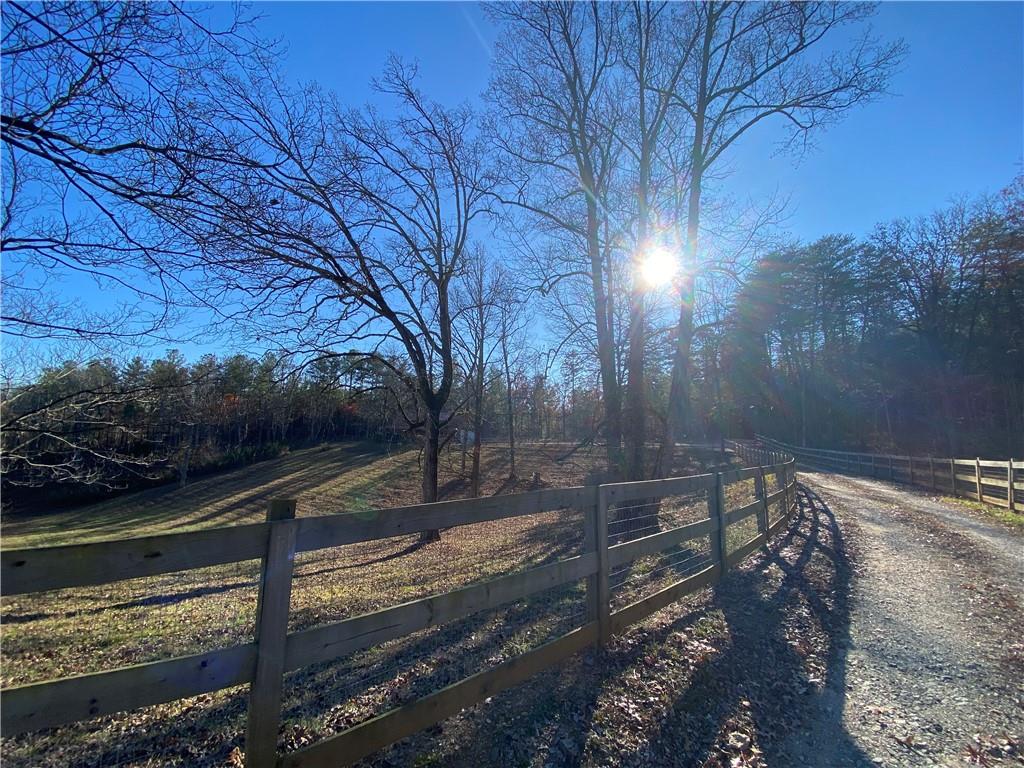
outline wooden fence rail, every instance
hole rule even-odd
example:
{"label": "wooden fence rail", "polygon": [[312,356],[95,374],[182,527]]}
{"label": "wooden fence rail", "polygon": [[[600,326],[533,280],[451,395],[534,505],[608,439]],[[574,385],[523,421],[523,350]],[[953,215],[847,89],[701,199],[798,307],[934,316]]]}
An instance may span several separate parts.
{"label": "wooden fence rail", "polygon": [[1006,461],[909,456],[847,452],[793,446],[758,435],[757,440],[764,450],[780,451],[795,457],[800,463],[822,467],[830,470],[900,482],[1008,508],[1012,511],[1024,511],[1024,461],[1010,459]]}
{"label": "wooden fence rail", "polygon": [[[725,571],[759,548],[792,516],[796,494],[795,461],[780,451],[737,446],[742,453],[764,463],[755,467],[690,477],[539,491],[503,496],[425,504],[366,513],[295,518],[295,500],[272,500],[265,523],[141,538],[0,552],[0,595],[7,596],[132,579],[256,559],[262,563],[254,642],[204,653],[3,689],[0,693],[0,732],[7,736],[190,697],[242,684],[250,685],[246,742],[246,766],[289,768],[348,764],[522,681],[589,646],[606,644],[610,636],[677,600],[718,580]],[[585,580],[587,609],[583,623],[555,640],[302,749],[280,756],[277,750],[284,673],[326,661],[580,580]],[[583,511],[583,554],[304,631],[287,632],[295,553],[567,508]],[[703,569],[613,612],[608,579],[612,570],[692,540],[707,537],[712,559]],[[609,544],[609,508],[626,501],[695,493],[707,493],[708,518],[627,541]],[[758,534],[729,552],[726,535],[727,527],[757,515]],[[757,500],[727,510],[725,486],[753,479]],[[783,510],[774,521],[769,518],[773,503]],[[775,490],[769,490],[768,474],[775,475]]]}

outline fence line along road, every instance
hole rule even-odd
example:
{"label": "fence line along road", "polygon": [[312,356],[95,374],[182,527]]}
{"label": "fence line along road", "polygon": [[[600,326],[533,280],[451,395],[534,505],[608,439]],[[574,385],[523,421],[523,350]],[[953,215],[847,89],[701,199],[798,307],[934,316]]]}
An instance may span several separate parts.
{"label": "fence line along road", "polygon": [[1024,461],[1009,460],[1005,461],[985,460],[980,458],[968,459],[904,456],[811,449],[791,445],[762,436],[757,436],[758,442],[766,448],[792,455],[802,464],[819,467],[838,472],[894,481],[945,492],[952,496],[958,496],[1008,508],[1012,511],[1024,511]]}
{"label": "fence line along road", "polygon": [[[0,691],[0,732],[8,736],[191,697],[241,684],[250,684],[245,762],[249,768],[331,766],[350,763],[521,682],[589,646],[603,646],[612,635],[669,604],[720,579],[723,573],[758,549],[792,516],[796,499],[795,461],[779,451],[735,446],[740,455],[764,462],[748,468],[679,478],[538,491],[494,497],[424,504],[365,513],[295,518],[295,500],[272,500],[265,523],[121,540],[0,552],[0,592],[4,597],[56,589],[102,584],[260,558],[262,563],[254,642],[204,653],[8,688]],[[300,750],[279,756],[277,749],[284,673],[323,662],[584,579],[587,610],[575,628],[550,642]],[[470,586],[302,631],[287,632],[295,553],[546,512],[566,508],[583,511],[583,553]],[[609,576],[643,557],[660,556],[683,542],[705,539],[711,556],[701,569],[613,612]],[[707,518],[646,535],[609,534],[610,510],[620,519],[638,504],[658,509],[669,496],[697,493],[706,495]],[[756,516],[758,534],[729,551],[727,527]],[[753,480],[755,501],[727,510],[726,487]]]}

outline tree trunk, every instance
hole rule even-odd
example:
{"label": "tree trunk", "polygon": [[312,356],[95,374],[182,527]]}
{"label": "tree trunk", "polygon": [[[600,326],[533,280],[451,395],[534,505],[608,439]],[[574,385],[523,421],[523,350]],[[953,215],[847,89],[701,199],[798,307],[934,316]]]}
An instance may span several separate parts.
{"label": "tree trunk", "polygon": [[502,334],[500,340],[501,344],[506,390],[507,424],[510,468],[508,480],[516,480],[515,457],[515,441],[513,399],[512,380],[508,349],[508,327],[503,319]]}
{"label": "tree trunk", "polygon": [[[424,426],[423,450],[424,458],[422,485],[422,503],[430,503],[438,501],[438,479],[439,437],[440,411],[428,408]],[[440,540],[440,530],[425,530],[421,535],[421,541],[431,542]]]}
{"label": "tree trunk", "polygon": [[623,462],[622,440],[621,398],[616,374],[613,327],[611,322],[610,299],[604,283],[605,268],[599,238],[600,214],[595,200],[588,195],[587,202],[587,244],[591,267],[592,286],[595,298],[595,319],[603,404],[605,415],[605,433],[607,456],[610,469],[621,471]]}
{"label": "tree trunk", "polygon": [[691,180],[687,204],[687,220],[686,241],[679,288],[679,317],[676,330],[676,341],[673,356],[670,391],[660,454],[661,465],[657,469],[659,475],[665,476],[671,469],[676,439],[684,428],[689,409],[690,359],[694,328],[693,318],[702,190],[702,182],[705,163],[704,153],[707,81],[714,27],[710,17],[704,34],[699,87],[690,157],[691,165]]}
{"label": "tree trunk", "polygon": [[[637,252],[633,258],[633,270],[630,294],[627,367],[627,397],[626,410],[628,415],[626,468],[628,480],[643,480],[645,475],[646,408],[645,365],[645,318],[644,313],[645,293],[641,280],[640,263],[643,250],[649,246],[649,215],[648,186],[650,182],[651,160],[648,140],[644,139],[639,166]],[[644,109],[643,91],[641,91],[641,115]]]}

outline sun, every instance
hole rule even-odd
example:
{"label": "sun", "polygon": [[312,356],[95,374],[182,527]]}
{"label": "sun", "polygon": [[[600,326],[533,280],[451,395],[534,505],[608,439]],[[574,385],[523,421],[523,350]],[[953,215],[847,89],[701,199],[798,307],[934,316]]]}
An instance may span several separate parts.
{"label": "sun", "polygon": [[676,275],[679,265],[675,254],[668,249],[661,246],[652,246],[642,253],[639,265],[640,275],[644,283],[650,288],[658,288],[669,284]]}

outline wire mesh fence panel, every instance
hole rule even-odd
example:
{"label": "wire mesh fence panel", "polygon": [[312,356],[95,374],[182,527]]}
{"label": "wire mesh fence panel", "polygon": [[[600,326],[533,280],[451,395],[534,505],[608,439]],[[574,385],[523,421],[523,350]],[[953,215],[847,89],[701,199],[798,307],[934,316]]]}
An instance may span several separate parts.
{"label": "wire mesh fence panel", "polygon": [[[295,749],[433,692],[581,626],[586,620],[586,591],[583,579],[536,592],[525,598],[474,613],[292,672],[285,677],[282,749]],[[440,540],[425,545],[419,534],[327,549],[302,556],[296,566],[292,599],[291,630],[299,631],[466,588],[582,555],[586,514],[578,508],[563,509],[453,527],[440,531]]]}
{"label": "wire mesh fence panel", "polygon": [[[253,642],[260,567],[258,560],[103,585],[18,596],[4,600],[4,688]],[[575,508],[550,511],[441,530],[441,541],[425,544],[417,534],[298,554],[294,565],[289,630],[295,632],[572,557],[582,553],[584,512]],[[4,739],[5,765],[226,765],[235,746],[244,749],[247,685],[234,689],[73,725]],[[421,659],[402,643],[387,644],[376,656],[368,655],[360,668],[323,666],[328,686],[316,686],[317,677],[294,675],[309,683],[305,698],[329,696],[331,681],[348,680],[342,694],[371,690],[438,665],[449,640],[435,629],[423,633]],[[584,623],[584,590],[581,582],[559,599],[539,594],[504,608],[505,619],[479,625],[478,634],[526,648],[551,629],[558,635]],[[500,645],[488,649],[472,640],[473,618],[463,623],[468,636],[460,641],[464,664],[484,668],[489,657],[501,658],[507,651]]]}
{"label": "wire mesh fence panel", "polygon": [[[103,585],[20,595],[3,599],[3,688],[77,675],[101,672],[215,650],[252,642],[259,583],[259,561],[250,561],[117,582]],[[242,744],[248,686],[241,686],[45,730],[3,738],[4,766],[168,766],[225,765],[233,748]]]}
{"label": "wire mesh fence panel", "polygon": [[397,537],[303,553],[297,556],[293,581],[289,627],[291,632],[337,621],[402,603],[455,590],[476,583],[581,554],[584,545],[583,511],[565,508],[558,510],[454,527],[440,531],[440,541],[425,542],[419,534]]}
{"label": "wire mesh fence panel", "polygon": [[375,716],[428,695],[465,678],[527,652],[586,623],[586,582],[581,579],[551,588],[523,599],[437,626],[333,660],[304,668],[285,676],[281,749],[292,750],[345,730]]}
{"label": "wire mesh fence panel", "polygon": [[[541,568],[545,579],[563,568],[558,564],[593,548],[593,519],[581,508],[566,507],[441,529],[438,541],[416,533],[298,553],[292,566],[288,631],[307,636],[324,630],[345,632],[396,605],[408,614],[425,609],[431,617],[397,625],[374,639],[311,655],[306,667],[292,659],[283,683],[281,749],[294,750],[538,647],[588,622],[591,604],[584,564],[597,561],[595,554],[577,561],[569,582],[552,586],[537,577],[528,588],[495,599],[483,582],[521,583],[519,574]],[[106,585],[15,597],[4,601],[4,687],[253,643],[260,576],[260,561],[245,562]],[[5,759],[12,765],[124,766],[241,764],[249,686],[244,686],[3,740]],[[712,532],[613,567],[609,581],[612,611],[650,595],[712,564]],[[608,511],[608,545],[615,546],[703,521],[708,517],[708,490],[644,498],[614,504]],[[508,508],[504,501],[431,508],[426,519],[459,521],[466,510],[493,516],[591,498],[580,488],[541,493],[546,502],[535,507],[534,496],[520,496],[521,507]],[[758,499],[757,483],[750,478],[725,486],[725,508],[734,510]],[[750,516],[730,527],[730,551],[757,533],[757,516]],[[467,608],[456,595],[442,617],[434,616],[435,597],[456,591],[488,598]],[[309,533],[303,548],[318,545],[312,538],[331,534],[331,523],[301,528]],[[386,531],[408,530],[395,509],[381,518]],[[644,484],[645,493],[700,487],[692,483]],[[781,489],[778,478],[768,475],[764,494]],[[650,540],[631,550],[652,552]],[[294,634],[288,640],[286,656],[292,653]],[[370,530],[362,518],[355,525]]]}
{"label": "wire mesh fence panel", "polygon": [[105,670],[212,650],[251,641],[258,593],[259,561],[244,562],[99,585],[5,597],[2,602],[3,652],[2,682],[4,687]]}
{"label": "wire mesh fence panel", "polygon": [[[609,575],[611,610],[615,610],[659,590],[703,568],[711,562],[711,550],[709,538],[704,536],[631,561],[612,568]],[[612,505],[608,513],[609,545],[620,544],[707,519],[708,513],[706,490],[694,493],[636,500]]]}

